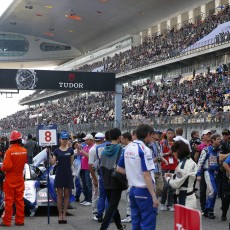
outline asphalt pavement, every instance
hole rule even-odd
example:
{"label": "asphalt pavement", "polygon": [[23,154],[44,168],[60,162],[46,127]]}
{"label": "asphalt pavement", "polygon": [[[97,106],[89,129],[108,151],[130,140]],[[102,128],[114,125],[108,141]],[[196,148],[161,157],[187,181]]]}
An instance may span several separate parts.
{"label": "asphalt pavement", "polygon": [[[12,227],[9,229],[44,230],[56,230],[60,229],[73,230],[73,229],[80,230],[100,230],[100,224],[92,219],[91,206],[83,206],[76,202],[73,202],[73,209],[69,209],[67,219],[68,223],[64,225],[62,224],[58,224],[57,211],[56,207],[52,207],[50,210],[50,222],[48,225],[47,207],[39,207],[39,208],[35,216],[33,217],[26,216],[25,221],[25,227],[14,226],[14,221],[12,221]],[[202,230],[229,230],[229,226],[230,216],[228,211],[228,220],[224,222],[221,219],[221,212],[220,207],[221,203],[219,197],[216,204],[215,211],[216,218],[213,220],[207,219],[209,218],[202,217]],[[159,211],[157,219],[157,230],[174,230],[174,213],[166,211]],[[126,215],[126,206],[125,193],[124,191],[119,207],[120,212],[123,219]],[[109,230],[116,230],[116,226],[112,223],[109,228]],[[131,230],[131,224],[127,224],[127,230]]]}

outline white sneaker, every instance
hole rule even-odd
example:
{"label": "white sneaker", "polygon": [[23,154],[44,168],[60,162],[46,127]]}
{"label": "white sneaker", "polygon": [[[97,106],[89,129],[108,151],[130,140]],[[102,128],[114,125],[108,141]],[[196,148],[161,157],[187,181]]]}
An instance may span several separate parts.
{"label": "white sneaker", "polygon": [[30,209],[29,212],[30,210],[30,217],[33,217],[35,214],[38,208],[38,206],[35,206],[34,209]]}
{"label": "white sneaker", "polygon": [[168,211],[173,212],[174,211],[174,207],[173,206],[169,206],[168,209]]}
{"label": "white sneaker", "polygon": [[93,204],[91,202],[87,202],[87,201],[81,205],[87,206],[91,206]]}
{"label": "white sneaker", "polygon": [[131,216],[127,216],[125,219],[121,220],[121,223],[130,223],[132,221]]}
{"label": "white sneaker", "polygon": [[98,221],[98,217],[95,215],[93,215],[93,220]]}
{"label": "white sneaker", "polygon": [[92,211],[93,215],[97,215],[98,213],[98,211],[96,210],[94,210]]}
{"label": "white sneaker", "polygon": [[80,202],[81,205],[83,205],[87,202],[85,201]]}
{"label": "white sneaker", "polygon": [[167,206],[165,204],[161,204],[160,206],[160,210],[163,211],[167,211]]}

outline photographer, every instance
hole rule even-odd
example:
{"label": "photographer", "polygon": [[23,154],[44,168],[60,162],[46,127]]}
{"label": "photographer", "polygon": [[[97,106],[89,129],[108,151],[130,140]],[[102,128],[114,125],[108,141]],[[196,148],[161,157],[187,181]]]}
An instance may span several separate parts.
{"label": "photographer", "polygon": [[159,145],[160,136],[162,133],[161,131],[157,130],[156,131],[155,130],[151,136],[152,140],[152,141],[148,146],[152,151],[153,160],[155,165],[154,175],[155,179],[156,190],[156,194],[158,197],[161,196],[161,195],[164,185],[162,173],[161,162],[164,162],[167,166],[168,162],[163,158],[163,154],[162,149],[160,143]]}
{"label": "photographer", "polygon": [[199,132],[197,131],[192,131],[191,133],[191,137],[192,139],[190,141],[190,146],[192,150],[191,154],[191,158],[197,163],[200,155],[200,151],[198,147],[201,143],[201,141],[199,137]]}

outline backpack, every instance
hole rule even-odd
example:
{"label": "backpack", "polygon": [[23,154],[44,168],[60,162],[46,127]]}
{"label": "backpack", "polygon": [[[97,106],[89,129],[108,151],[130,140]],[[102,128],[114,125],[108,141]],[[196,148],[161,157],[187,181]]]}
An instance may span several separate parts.
{"label": "backpack", "polygon": [[72,175],[75,177],[79,177],[80,172],[81,168],[81,160],[78,156],[73,162],[72,169]]}

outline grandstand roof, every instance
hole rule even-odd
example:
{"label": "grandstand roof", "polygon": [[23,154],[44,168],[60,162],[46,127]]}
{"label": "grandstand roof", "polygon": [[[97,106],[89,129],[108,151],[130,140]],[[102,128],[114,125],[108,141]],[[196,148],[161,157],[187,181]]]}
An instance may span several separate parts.
{"label": "grandstand roof", "polygon": [[[136,34],[146,28],[155,24],[172,15],[177,15],[180,11],[181,13],[209,1],[205,0],[195,0],[191,1],[177,0],[38,0],[15,0],[1,18],[0,23],[1,31],[7,32],[11,32],[30,35],[37,37],[41,37],[64,43],[72,46],[78,49],[83,54],[88,51],[91,51],[125,35],[134,33]],[[11,22],[16,22],[15,24]]]}

